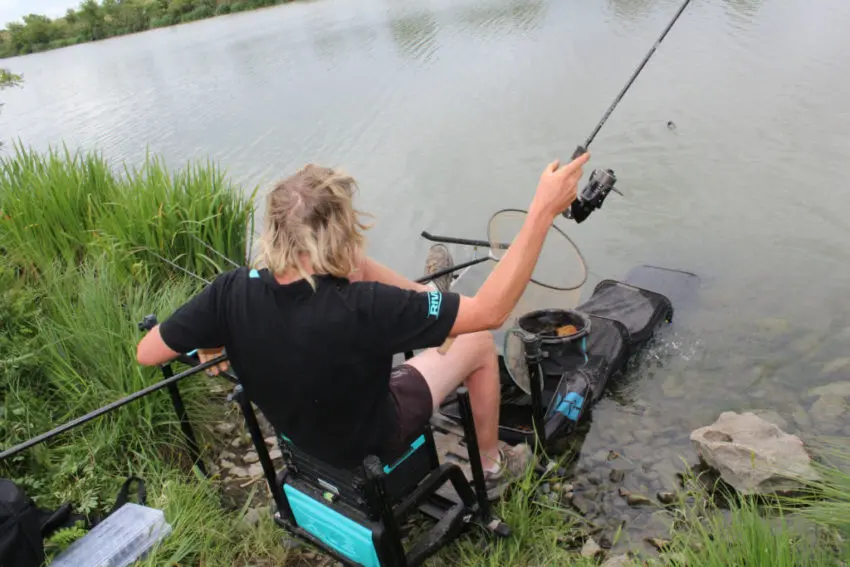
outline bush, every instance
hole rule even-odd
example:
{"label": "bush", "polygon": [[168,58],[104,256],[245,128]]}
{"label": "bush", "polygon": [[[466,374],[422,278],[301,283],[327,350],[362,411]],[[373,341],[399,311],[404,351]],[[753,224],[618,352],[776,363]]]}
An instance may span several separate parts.
{"label": "bush", "polygon": [[199,20],[209,18],[214,16],[214,10],[209,6],[204,5],[196,8],[190,12],[182,16],[181,19],[182,22],[187,22]]}
{"label": "bush", "polygon": [[231,13],[231,5],[229,4],[220,4],[216,9],[216,15],[226,15]]}

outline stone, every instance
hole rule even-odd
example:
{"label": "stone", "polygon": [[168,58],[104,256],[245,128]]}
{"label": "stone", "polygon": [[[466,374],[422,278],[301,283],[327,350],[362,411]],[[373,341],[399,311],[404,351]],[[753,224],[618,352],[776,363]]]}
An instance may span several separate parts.
{"label": "stone", "polygon": [[676,502],[677,498],[676,494],[672,492],[665,491],[661,491],[657,493],[657,498],[662,504],[666,505],[670,505]]}
{"label": "stone", "polygon": [[601,567],[628,567],[633,564],[631,558],[626,554],[621,554],[609,557],[608,557]]}
{"label": "stone", "polygon": [[585,558],[594,558],[598,556],[602,552],[602,548],[594,541],[592,537],[587,539],[582,547],[581,552],[581,556]]}
{"label": "stone", "polygon": [[250,451],[243,456],[243,462],[246,464],[252,464],[258,462],[259,460],[258,454],[254,451]]}
{"label": "stone", "polygon": [[812,481],[819,478],[799,437],[785,433],[776,425],[750,412],[740,414],[728,411],[722,413],[715,423],[693,430],[689,438],[701,461],[718,472],[723,480],[743,494],[766,494],[792,491],[800,487],[800,480]]}
{"label": "stone", "polygon": [[215,425],[215,431],[220,434],[224,435],[228,435],[232,433],[236,428],[236,424],[228,422],[223,422]]}
{"label": "stone", "polygon": [[234,467],[229,470],[229,474],[234,477],[244,478],[249,476],[249,471],[243,467]]}
{"label": "stone", "polygon": [[234,468],[236,466],[233,462],[226,459],[222,459],[220,462],[220,465],[222,469],[227,470]]}
{"label": "stone", "polygon": [[222,451],[220,455],[219,454],[220,459],[234,460],[236,459],[236,455],[232,452],[228,451]]}
{"label": "stone", "polygon": [[618,483],[623,481],[625,476],[625,471],[617,469],[612,469],[609,475],[610,482],[614,483]]}
{"label": "stone", "polygon": [[238,449],[243,443],[243,441],[241,437],[236,437],[231,441],[230,446]]}
{"label": "stone", "polygon": [[822,370],[822,374],[830,374],[841,371],[850,366],[850,357],[841,357],[833,360],[825,365]]}
{"label": "stone", "polygon": [[635,507],[638,506],[642,506],[651,504],[652,502],[648,497],[638,494],[629,494],[626,498],[628,505]]}
{"label": "stone", "polygon": [[279,448],[273,448],[269,453],[270,458],[273,460],[281,459],[282,458],[282,454]]}
{"label": "stone", "polygon": [[665,397],[672,398],[679,398],[685,396],[686,393],[683,381],[681,377],[676,375],[669,375],[662,385],[662,391]]}
{"label": "stone", "polygon": [[671,542],[663,538],[649,537],[644,540],[654,547],[659,551],[663,551],[669,546]]}
{"label": "stone", "polygon": [[798,429],[803,432],[807,432],[812,429],[812,424],[810,419],[807,413],[803,407],[797,404],[794,410],[792,413],[792,417]]}
{"label": "stone", "polygon": [[259,508],[249,508],[244,516],[239,523],[238,528],[241,531],[246,531],[256,526],[260,521],[262,515],[268,513],[268,507],[261,507]]}
{"label": "stone", "polygon": [[781,430],[786,431],[788,430],[788,422],[776,412],[772,410],[762,409],[749,410],[761,418],[778,426]]}
{"label": "stone", "polygon": [[248,469],[248,476],[255,477],[263,475],[264,473],[261,463],[253,463]]}
{"label": "stone", "polygon": [[637,441],[645,444],[650,442],[653,437],[653,432],[647,429],[639,429],[634,431],[633,430],[633,435]]}
{"label": "stone", "polygon": [[271,447],[275,446],[276,442],[277,442],[276,437],[273,435],[265,438],[264,441],[267,446]]}
{"label": "stone", "polygon": [[819,397],[812,405],[809,413],[812,419],[819,427],[833,429],[840,423],[850,405],[850,381],[840,381],[812,389],[808,394]]}

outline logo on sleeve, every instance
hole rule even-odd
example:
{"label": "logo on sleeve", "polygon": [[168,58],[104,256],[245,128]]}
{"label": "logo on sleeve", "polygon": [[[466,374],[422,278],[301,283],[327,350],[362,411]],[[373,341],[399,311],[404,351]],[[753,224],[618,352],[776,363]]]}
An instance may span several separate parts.
{"label": "logo on sleeve", "polygon": [[440,312],[442,300],[442,294],[438,291],[432,291],[428,293],[429,308],[428,313],[428,317],[438,318]]}

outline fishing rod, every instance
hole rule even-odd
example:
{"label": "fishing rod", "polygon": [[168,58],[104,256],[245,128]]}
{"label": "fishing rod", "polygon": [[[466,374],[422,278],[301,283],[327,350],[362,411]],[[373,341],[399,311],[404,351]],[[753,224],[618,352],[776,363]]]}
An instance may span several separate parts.
{"label": "fishing rod", "polygon": [[[612,190],[622,196],[621,192],[614,187],[616,177],[612,169],[594,169],[587,184],[572,204],[570,208],[562,213],[564,217],[572,219],[579,223],[583,222],[595,209],[601,208],[604,200]],[[572,156],[572,161],[584,154],[612,113],[648,62],[684,10],[691,0],[685,0],[672,19],[632,75],[624,87],[616,97],[583,145],[578,145]]]}

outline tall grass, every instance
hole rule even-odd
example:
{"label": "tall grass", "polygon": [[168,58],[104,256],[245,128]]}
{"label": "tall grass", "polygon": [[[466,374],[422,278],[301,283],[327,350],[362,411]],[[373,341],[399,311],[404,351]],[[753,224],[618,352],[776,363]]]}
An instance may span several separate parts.
{"label": "tall grass", "polygon": [[[141,335],[136,324],[149,312],[164,318],[204,284],[154,256],[152,252],[208,279],[231,267],[209,251],[210,247],[243,264],[253,219],[253,194],[246,195],[232,187],[214,165],[193,165],[170,173],[159,159],[149,157],[141,168],[117,174],[99,154],[53,150],[42,155],[17,146],[14,155],[0,159],[0,285],[0,429],[6,448],[161,380],[158,370],[140,367],[135,361],[135,347]],[[167,392],[163,390],[0,463],[0,474],[19,481],[43,507],[71,501],[81,513],[109,509],[120,484],[128,474],[147,474],[160,479],[185,469],[176,457],[185,452],[184,440]],[[195,424],[216,410],[208,405],[208,387],[201,377],[184,381],[180,387]]]}
{"label": "tall grass", "polygon": [[160,285],[175,274],[175,269],[159,258],[165,258],[207,279],[229,268],[226,262],[208,251],[205,243],[239,264],[245,264],[248,247],[245,236],[252,233],[254,192],[245,196],[230,184],[214,163],[192,165],[171,173],[159,158],[149,156],[140,168],[124,168],[119,176],[100,154],[51,149],[43,155],[16,145],[14,155],[0,159],[0,245],[16,264],[41,271],[58,262],[65,267],[76,266],[95,251],[108,255],[109,261],[139,281],[151,285]]}

